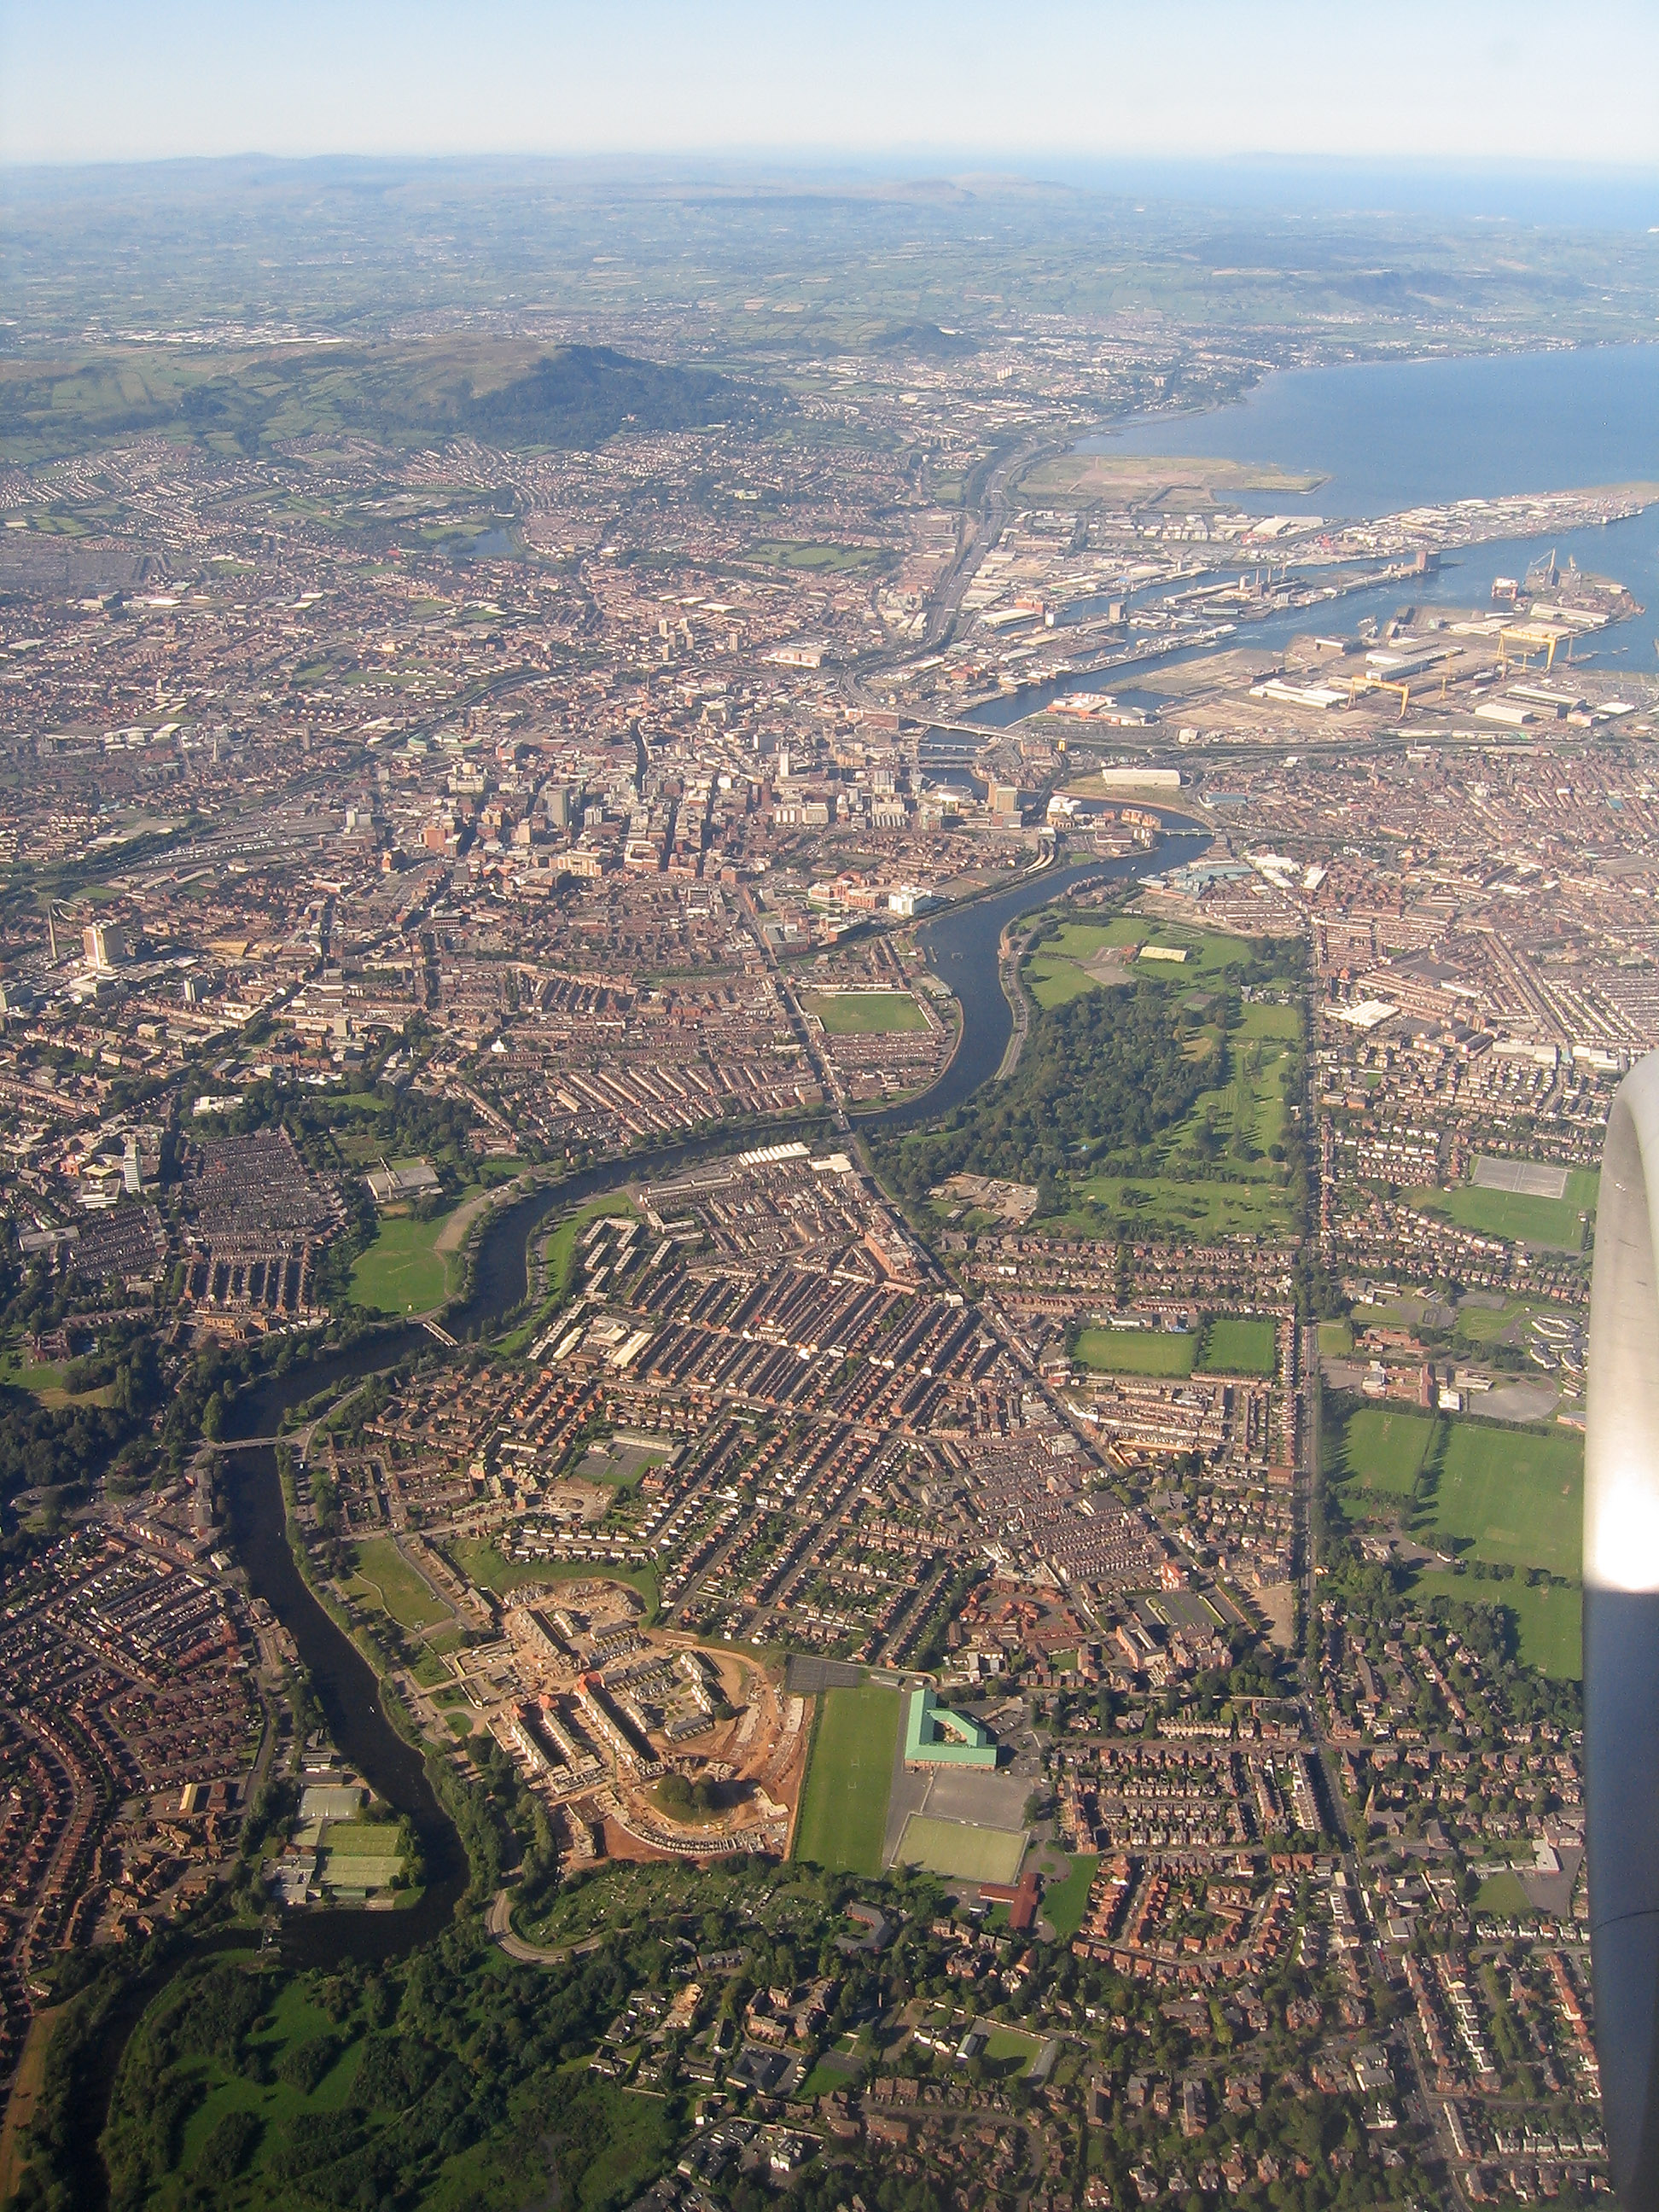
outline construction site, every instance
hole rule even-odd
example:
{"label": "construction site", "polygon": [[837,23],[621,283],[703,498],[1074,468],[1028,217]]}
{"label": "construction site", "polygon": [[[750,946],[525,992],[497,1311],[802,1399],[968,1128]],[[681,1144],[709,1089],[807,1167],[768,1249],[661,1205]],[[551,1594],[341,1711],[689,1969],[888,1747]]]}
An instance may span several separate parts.
{"label": "construction site", "polygon": [[788,1695],[757,1658],[703,1646],[682,1632],[646,1627],[638,1596],[628,1584],[597,1579],[522,1588],[503,1613],[501,1641],[466,1653],[461,1676],[481,1727],[495,1738],[562,1825],[564,1856],[572,1864],[602,1857],[713,1859],[734,1852],[786,1853],[804,1771],[807,1738],[805,1699]]}

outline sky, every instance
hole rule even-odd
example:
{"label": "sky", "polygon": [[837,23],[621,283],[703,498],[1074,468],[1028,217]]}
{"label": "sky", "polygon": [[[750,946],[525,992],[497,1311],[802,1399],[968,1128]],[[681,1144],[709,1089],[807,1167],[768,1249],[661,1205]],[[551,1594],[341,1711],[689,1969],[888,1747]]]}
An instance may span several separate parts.
{"label": "sky", "polygon": [[1644,0],[294,0],[257,6],[247,0],[0,0],[0,161],[35,164],[230,155],[713,153],[1045,163],[1264,154],[1389,161],[1610,165],[1659,170],[1659,3]]}

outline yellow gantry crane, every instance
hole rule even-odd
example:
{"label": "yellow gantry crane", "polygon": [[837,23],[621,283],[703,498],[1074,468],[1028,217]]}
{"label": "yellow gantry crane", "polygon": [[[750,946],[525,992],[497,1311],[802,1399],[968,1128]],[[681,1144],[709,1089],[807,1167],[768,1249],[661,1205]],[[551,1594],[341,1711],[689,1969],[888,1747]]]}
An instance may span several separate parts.
{"label": "yellow gantry crane", "polygon": [[1350,682],[1348,704],[1352,706],[1359,692],[1380,690],[1397,693],[1400,699],[1400,720],[1405,719],[1410,700],[1410,687],[1408,683],[1367,674],[1352,678]]}
{"label": "yellow gantry crane", "polygon": [[1510,665],[1510,648],[1512,643],[1522,647],[1520,664],[1523,671],[1528,667],[1530,651],[1541,649],[1545,653],[1544,672],[1552,670],[1556,649],[1562,641],[1562,633],[1551,626],[1534,624],[1518,624],[1502,628],[1499,632],[1500,670],[1507,677]]}

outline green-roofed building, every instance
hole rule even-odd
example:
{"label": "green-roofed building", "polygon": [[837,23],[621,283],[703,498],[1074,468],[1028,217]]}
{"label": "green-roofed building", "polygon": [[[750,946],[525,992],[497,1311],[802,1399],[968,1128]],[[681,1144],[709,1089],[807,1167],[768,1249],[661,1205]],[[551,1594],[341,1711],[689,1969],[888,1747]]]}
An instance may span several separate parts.
{"label": "green-roofed building", "polygon": [[907,1767],[948,1765],[989,1770],[997,1766],[998,1747],[986,1726],[973,1717],[939,1706],[932,1688],[923,1686],[911,1692],[907,1706],[904,1753]]}

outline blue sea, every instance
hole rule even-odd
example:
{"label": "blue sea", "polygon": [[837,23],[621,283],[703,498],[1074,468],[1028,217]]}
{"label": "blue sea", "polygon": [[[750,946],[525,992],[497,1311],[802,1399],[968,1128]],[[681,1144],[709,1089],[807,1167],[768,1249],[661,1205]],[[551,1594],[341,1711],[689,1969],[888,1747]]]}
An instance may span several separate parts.
{"label": "blue sea", "polygon": [[[1659,343],[1415,362],[1357,364],[1270,375],[1241,403],[1199,413],[1139,418],[1079,441],[1079,450],[1225,458],[1320,474],[1323,481],[1312,494],[1245,496],[1238,504],[1251,511],[1316,514],[1330,520],[1358,520],[1464,499],[1633,483],[1659,483]],[[1659,659],[1659,501],[1630,520],[1537,538],[1493,540],[1448,552],[1437,574],[1349,593],[1317,622],[1350,632],[1364,616],[1386,617],[1407,604],[1487,607],[1495,577],[1520,575],[1546,554],[1628,586],[1643,611],[1574,649],[1577,665],[1652,673]],[[986,702],[970,718],[1005,726],[1070,690],[1098,688],[1100,677],[1081,673],[1033,693]],[[1239,627],[1238,645],[1280,647],[1316,619],[1305,610]],[[1127,669],[1110,680],[1115,693],[1131,696],[1134,675]]]}
{"label": "blue sea", "polygon": [[1368,363],[1272,374],[1239,404],[1193,416],[1145,417],[1082,441],[1082,450],[1214,456],[1318,473],[1327,481],[1304,499],[1278,494],[1243,502],[1261,510],[1316,513],[1328,519],[1360,519],[1463,498],[1659,480],[1659,343],[1401,362]]}

